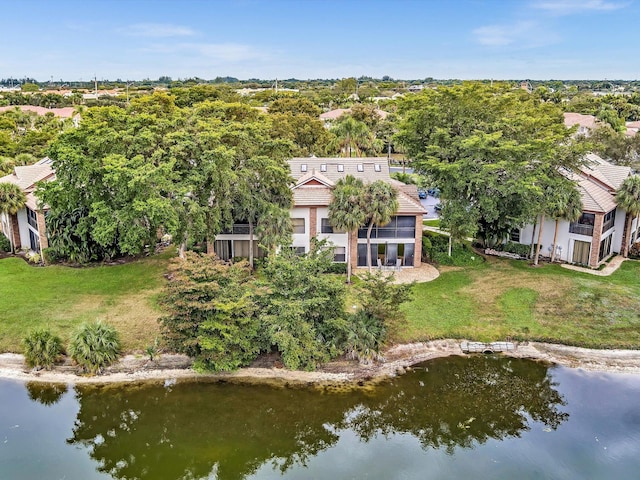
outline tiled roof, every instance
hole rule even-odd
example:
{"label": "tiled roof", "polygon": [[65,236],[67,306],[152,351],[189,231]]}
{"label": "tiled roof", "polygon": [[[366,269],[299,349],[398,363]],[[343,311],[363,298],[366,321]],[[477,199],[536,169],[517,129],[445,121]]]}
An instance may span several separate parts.
{"label": "tiled roof", "polygon": [[0,182],[7,183],[13,183],[17,185],[23,190],[28,193],[34,190],[36,183],[45,180],[52,180],[55,176],[51,160],[46,157],[35,164],[28,166],[18,166],[14,168],[14,173],[0,178]]}
{"label": "tiled roof", "polygon": [[[342,116],[342,115],[351,113],[351,108],[344,109],[340,108],[332,110],[323,113],[319,116],[320,120],[335,120]],[[382,119],[385,119],[389,114],[389,113],[379,109],[375,109],[375,113]]]}
{"label": "tiled roof", "polygon": [[[340,179],[350,175],[361,179],[366,183],[381,180],[391,184],[398,192],[399,214],[413,214],[417,215],[425,213],[418,197],[416,185],[407,185],[391,178],[389,174],[389,166],[386,158],[310,158],[294,158],[289,161],[290,168],[296,184],[293,188],[294,206],[328,206],[332,200],[331,187]],[[305,183],[313,180],[319,181],[322,185]],[[338,171],[338,165],[343,166],[343,172]],[[301,167],[306,165],[306,171]],[[380,171],[375,171],[378,165]],[[360,166],[363,171],[358,171]]]}
{"label": "tiled roof", "polygon": [[631,173],[631,168],[629,167],[614,165],[606,161],[597,155],[590,153],[585,156],[586,161],[586,165],[581,168],[583,173],[594,178],[608,187],[613,191],[618,189],[623,182]]}
{"label": "tiled roof", "polygon": [[606,213],[616,208],[616,204],[614,196],[588,179],[583,179],[578,182],[578,189],[580,193],[583,206],[583,210]]}
{"label": "tiled roof", "polygon": [[598,122],[595,116],[591,115],[587,115],[571,112],[564,112],[564,123],[567,128],[577,125],[587,128],[592,129],[596,128]]}
{"label": "tiled roof", "polygon": [[[288,161],[291,169],[291,174],[297,183],[302,176],[314,170],[322,175],[334,183],[350,174],[366,183],[370,183],[379,180],[390,182],[391,178],[389,172],[389,168],[387,159],[383,157],[353,158],[339,158],[333,157],[329,158],[309,157],[302,158],[293,158]],[[380,171],[376,171],[376,165],[378,166]],[[343,171],[338,171],[341,165]],[[326,166],[326,171],[324,171],[323,165]],[[301,167],[306,166],[306,171]]]}

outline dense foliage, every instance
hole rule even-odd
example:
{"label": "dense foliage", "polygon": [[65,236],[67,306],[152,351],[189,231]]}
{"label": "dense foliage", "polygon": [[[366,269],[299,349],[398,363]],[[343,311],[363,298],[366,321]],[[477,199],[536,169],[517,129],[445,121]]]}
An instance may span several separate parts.
{"label": "dense foliage", "polygon": [[69,353],[72,359],[87,372],[94,374],[100,373],[103,369],[116,361],[120,353],[120,343],[118,333],[112,326],[99,322],[94,323],[86,323],[80,326],[73,336],[69,348]]}

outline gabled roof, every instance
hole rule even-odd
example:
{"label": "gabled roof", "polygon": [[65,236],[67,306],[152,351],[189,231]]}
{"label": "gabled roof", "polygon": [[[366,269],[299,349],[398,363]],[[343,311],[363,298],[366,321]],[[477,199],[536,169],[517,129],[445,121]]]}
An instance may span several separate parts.
{"label": "gabled roof", "polygon": [[614,191],[618,189],[626,178],[631,174],[631,167],[614,165],[606,161],[597,155],[590,153],[585,156],[586,163],[581,169],[582,173],[597,180],[612,191]]}
{"label": "gabled roof", "polygon": [[564,118],[564,123],[567,128],[577,125],[580,127],[590,129],[595,129],[598,125],[598,121],[595,116],[571,112],[566,112],[563,114]]}
{"label": "gabled roof", "polygon": [[16,166],[13,173],[0,178],[0,182],[5,183],[12,183],[18,185],[26,193],[30,193],[35,189],[36,183],[46,180],[51,180],[55,178],[55,173],[52,167],[52,162],[47,156],[45,158],[32,165],[26,166]]}
{"label": "gabled roof", "polygon": [[55,116],[61,118],[70,118],[74,117],[74,107],[48,108],[38,106],[24,105],[18,106],[4,106],[0,107],[0,112],[12,111],[17,109],[23,112],[31,112],[35,113],[39,115],[46,115],[47,113],[51,113]]}
{"label": "gabled roof", "polygon": [[399,214],[406,214],[417,215],[426,213],[420,202],[415,185],[407,185],[390,177],[387,158],[322,158],[310,157],[308,158],[294,158],[289,161],[292,176],[296,180],[293,188],[294,206],[328,206],[332,199],[332,189],[336,182],[350,174],[366,183],[382,180],[392,185],[398,192]]}

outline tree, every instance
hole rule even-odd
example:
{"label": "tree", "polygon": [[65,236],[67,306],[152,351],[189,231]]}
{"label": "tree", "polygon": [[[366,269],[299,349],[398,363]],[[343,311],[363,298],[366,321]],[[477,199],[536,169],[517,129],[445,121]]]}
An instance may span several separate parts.
{"label": "tree", "polygon": [[623,247],[623,256],[626,257],[628,256],[632,222],[634,217],[640,216],[640,176],[636,175],[633,175],[626,178],[616,193],[616,201],[619,207],[626,211],[625,240]]}
{"label": "tree", "polygon": [[4,182],[0,184],[0,213],[3,213],[8,216],[9,224],[9,232],[11,247],[11,252],[15,251],[13,223],[12,217],[22,208],[23,208],[26,202],[26,196],[20,187],[12,183]]}
{"label": "tree", "polygon": [[257,290],[254,280],[251,276],[251,269],[246,261],[230,264],[210,255],[201,255],[188,251],[183,259],[175,259],[170,268],[169,279],[160,303],[167,309],[167,313],[160,321],[163,327],[163,336],[170,347],[194,358],[198,369],[219,371],[236,369],[254,360],[264,346],[258,315]]}
{"label": "tree", "polygon": [[559,227],[559,222],[561,218],[571,222],[577,221],[581,214],[582,210],[582,203],[579,191],[574,187],[572,188],[568,188],[559,195],[551,209],[550,216],[555,219],[555,228],[552,249],[551,262],[555,262],[557,243],[557,238]]}
{"label": "tree", "polygon": [[346,156],[351,157],[354,149],[357,157],[361,155],[361,145],[367,141],[371,132],[368,128],[365,123],[356,120],[350,116],[345,115],[337,122],[331,130],[336,136],[337,145],[341,153],[346,152]]}
{"label": "tree", "polygon": [[[254,237],[254,225],[260,224],[260,229],[285,238],[288,230],[282,219],[290,217],[288,211],[293,203],[290,186],[292,182],[288,167],[285,162],[262,156],[248,159],[242,162],[234,169],[237,179],[233,188],[234,208],[234,215],[249,223],[249,264],[253,268],[254,253],[253,249]],[[278,226],[283,226],[283,231],[279,233],[273,231]]]}
{"label": "tree", "polygon": [[398,208],[397,192],[389,183],[379,180],[366,186],[363,200],[367,226],[367,263],[370,273],[372,268],[371,251],[371,233],[375,225],[383,226],[390,222],[392,218],[396,213]]}
{"label": "tree", "polygon": [[536,214],[534,206],[539,204],[541,179],[560,177],[560,166],[570,170],[577,168],[582,150],[576,147],[563,123],[562,111],[554,104],[541,102],[531,95],[505,84],[489,85],[465,81],[462,85],[427,90],[401,101],[400,110],[404,115],[397,138],[405,146],[417,172],[430,175],[446,200],[451,203],[453,212],[469,211],[469,219],[476,219],[478,236],[487,245],[499,242],[513,229],[531,220]]}
{"label": "tree", "polygon": [[329,205],[329,222],[334,228],[347,232],[347,247],[346,251],[347,273],[347,283],[351,283],[351,238],[354,232],[359,228],[365,224],[366,218],[365,207],[363,203],[365,188],[363,182],[348,174],[345,178],[338,180],[332,192],[332,199]]}

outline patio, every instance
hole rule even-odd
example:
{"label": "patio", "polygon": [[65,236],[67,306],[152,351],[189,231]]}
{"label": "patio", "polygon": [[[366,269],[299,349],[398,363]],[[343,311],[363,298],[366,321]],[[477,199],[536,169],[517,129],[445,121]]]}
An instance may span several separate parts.
{"label": "patio", "polygon": [[[439,271],[433,266],[427,263],[423,263],[418,267],[411,268],[407,267],[401,267],[399,271],[392,268],[384,269],[386,268],[379,269],[375,267],[372,268],[372,273],[381,272],[384,276],[395,275],[394,283],[409,283],[414,282],[421,283],[431,281],[435,279],[439,276]],[[356,275],[367,271],[367,267],[358,267],[354,272]]]}

